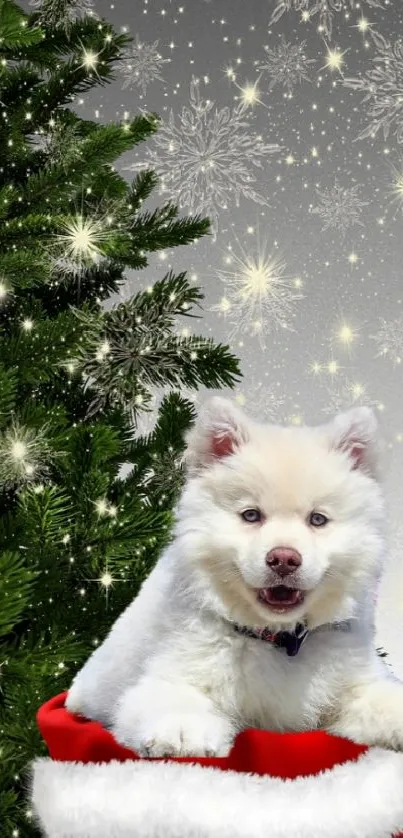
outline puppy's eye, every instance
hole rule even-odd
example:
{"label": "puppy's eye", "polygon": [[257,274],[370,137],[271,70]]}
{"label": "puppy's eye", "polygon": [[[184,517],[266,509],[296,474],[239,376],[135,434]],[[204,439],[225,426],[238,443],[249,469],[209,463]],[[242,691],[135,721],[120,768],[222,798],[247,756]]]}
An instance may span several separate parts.
{"label": "puppy's eye", "polygon": [[251,523],[254,522],[260,521],[262,516],[260,510],[252,508],[248,509],[241,513],[241,517],[246,521]]}
{"label": "puppy's eye", "polygon": [[321,527],[327,524],[329,519],[324,515],[320,513],[316,512],[312,512],[310,515],[309,520],[310,525],[314,526],[315,527]]}

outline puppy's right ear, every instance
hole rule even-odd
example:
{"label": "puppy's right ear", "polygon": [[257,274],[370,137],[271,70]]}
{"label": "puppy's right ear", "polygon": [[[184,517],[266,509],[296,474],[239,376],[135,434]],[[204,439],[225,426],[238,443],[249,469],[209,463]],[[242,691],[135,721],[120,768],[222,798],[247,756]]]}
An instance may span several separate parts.
{"label": "puppy's right ear", "polygon": [[243,412],[228,399],[218,396],[214,396],[204,403],[192,427],[186,431],[184,436],[186,447],[182,460],[189,475],[195,475],[207,466],[233,453],[249,440],[252,422]]}

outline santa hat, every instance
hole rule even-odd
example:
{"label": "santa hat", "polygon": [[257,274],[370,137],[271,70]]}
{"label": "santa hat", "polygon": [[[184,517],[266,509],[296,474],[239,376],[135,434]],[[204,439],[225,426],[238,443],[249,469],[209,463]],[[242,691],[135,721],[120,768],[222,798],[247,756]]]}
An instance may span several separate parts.
{"label": "santa hat", "polygon": [[48,746],[51,758],[37,758],[31,766],[30,793],[36,822],[46,838],[380,838],[403,837],[403,753],[365,746],[318,731],[297,734],[268,732],[249,729],[239,734],[228,758],[173,759],[169,760],[139,759],[134,752],[117,744],[112,735],[99,724],[69,713],[64,706],[66,692],[41,706],[37,716],[39,728]]}

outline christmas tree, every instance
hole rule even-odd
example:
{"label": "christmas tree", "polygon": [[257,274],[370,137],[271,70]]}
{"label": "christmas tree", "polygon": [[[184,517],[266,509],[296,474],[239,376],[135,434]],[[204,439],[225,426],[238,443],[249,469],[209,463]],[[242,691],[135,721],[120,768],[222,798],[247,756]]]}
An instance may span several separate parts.
{"label": "christmas tree", "polygon": [[[143,171],[129,185],[112,165],[120,155],[158,131],[158,116],[144,113],[122,123],[102,125],[79,118],[71,107],[76,94],[108,81],[129,37],[118,34],[102,19],[49,14],[44,7],[28,16],[10,0],[0,0],[0,623],[0,717],[1,721],[0,818],[2,837],[37,835],[26,798],[26,766],[37,755],[46,754],[34,717],[41,703],[69,687],[73,676],[135,594],[170,537],[174,506],[182,484],[183,433],[194,418],[194,404],[182,391],[232,386],[240,376],[238,361],[227,347],[179,330],[203,298],[200,289],[189,283],[185,273],[169,273],[125,302],[106,304],[125,282],[125,270],[146,268],[148,253],[193,242],[209,231],[207,219],[180,216],[171,203],[148,212],[143,205],[157,183],[153,171]],[[137,434],[139,416],[150,407],[152,387],[167,388],[152,433]]]}

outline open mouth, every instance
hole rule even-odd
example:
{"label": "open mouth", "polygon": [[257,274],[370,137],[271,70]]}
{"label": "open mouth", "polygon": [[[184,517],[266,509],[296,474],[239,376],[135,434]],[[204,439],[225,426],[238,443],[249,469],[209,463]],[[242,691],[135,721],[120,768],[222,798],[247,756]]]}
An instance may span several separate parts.
{"label": "open mouth", "polygon": [[284,585],[280,585],[270,588],[262,588],[258,590],[258,601],[267,605],[273,610],[283,612],[295,608],[303,603],[305,596],[305,592],[299,589],[291,589]]}

